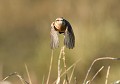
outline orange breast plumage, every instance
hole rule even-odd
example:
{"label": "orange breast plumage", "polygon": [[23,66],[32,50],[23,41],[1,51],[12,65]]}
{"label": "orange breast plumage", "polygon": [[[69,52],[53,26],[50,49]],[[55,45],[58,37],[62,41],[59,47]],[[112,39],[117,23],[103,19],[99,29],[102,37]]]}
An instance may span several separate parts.
{"label": "orange breast plumage", "polygon": [[64,32],[66,29],[65,25],[64,25],[60,23],[55,22],[54,27],[55,25],[56,30],[60,32]]}

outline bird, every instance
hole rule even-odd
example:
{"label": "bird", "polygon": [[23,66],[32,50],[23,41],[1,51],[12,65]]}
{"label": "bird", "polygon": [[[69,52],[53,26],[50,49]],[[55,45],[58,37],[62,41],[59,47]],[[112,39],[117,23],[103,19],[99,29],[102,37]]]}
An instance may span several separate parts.
{"label": "bird", "polygon": [[71,25],[67,20],[62,17],[57,18],[54,22],[51,23],[50,37],[51,35],[51,49],[54,49],[59,47],[59,41],[58,34],[63,34],[64,36],[64,46],[65,44],[66,48],[73,49],[75,46],[75,36]]}

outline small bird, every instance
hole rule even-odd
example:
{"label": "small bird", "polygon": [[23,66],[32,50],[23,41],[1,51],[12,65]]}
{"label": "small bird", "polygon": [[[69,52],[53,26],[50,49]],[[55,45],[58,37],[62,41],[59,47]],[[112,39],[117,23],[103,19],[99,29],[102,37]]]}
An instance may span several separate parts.
{"label": "small bird", "polygon": [[58,34],[63,34],[64,36],[64,44],[67,48],[72,49],[74,48],[75,44],[75,38],[74,33],[72,27],[68,21],[62,17],[57,18],[53,23],[52,21],[51,28],[51,33],[50,31],[51,37],[51,49],[57,48],[59,45],[59,41]]}

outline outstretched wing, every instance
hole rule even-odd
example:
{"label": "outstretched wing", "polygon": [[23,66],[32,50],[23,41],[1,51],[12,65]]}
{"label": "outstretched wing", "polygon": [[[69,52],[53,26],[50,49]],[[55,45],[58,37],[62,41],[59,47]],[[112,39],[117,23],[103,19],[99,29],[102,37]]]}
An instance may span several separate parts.
{"label": "outstretched wing", "polygon": [[71,26],[69,22],[65,20],[66,22],[66,28],[65,33],[64,44],[67,48],[72,49],[73,49],[73,48],[75,45],[75,38],[74,33]]}
{"label": "outstretched wing", "polygon": [[51,33],[50,31],[51,37],[51,49],[57,48],[59,44],[58,33],[54,28],[54,21],[51,25]]}

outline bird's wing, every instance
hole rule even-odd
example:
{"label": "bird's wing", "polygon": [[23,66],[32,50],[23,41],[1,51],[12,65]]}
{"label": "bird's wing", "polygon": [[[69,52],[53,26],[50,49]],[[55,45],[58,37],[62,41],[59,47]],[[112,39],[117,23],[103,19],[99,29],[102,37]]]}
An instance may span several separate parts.
{"label": "bird's wing", "polygon": [[58,33],[54,28],[54,21],[51,25],[51,33],[50,31],[51,39],[51,49],[57,48],[59,44]]}
{"label": "bird's wing", "polygon": [[65,32],[64,44],[67,48],[72,49],[73,49],[73,48],[75,45],[75,38],[74,33],[70,24],[67,20],[66,22],[66,26],[67,24]]}

